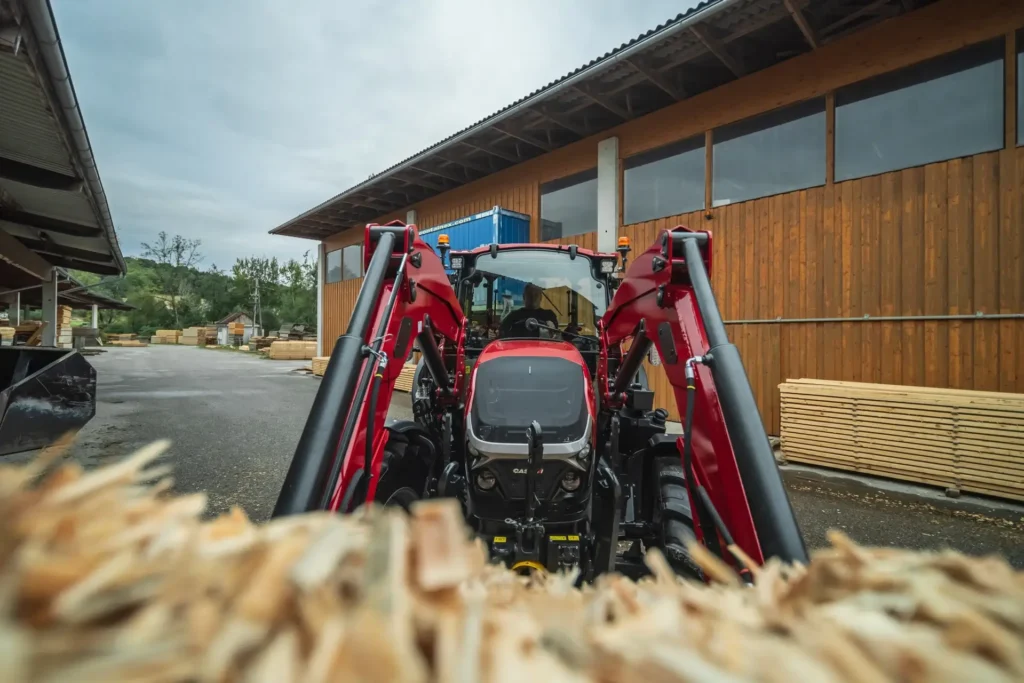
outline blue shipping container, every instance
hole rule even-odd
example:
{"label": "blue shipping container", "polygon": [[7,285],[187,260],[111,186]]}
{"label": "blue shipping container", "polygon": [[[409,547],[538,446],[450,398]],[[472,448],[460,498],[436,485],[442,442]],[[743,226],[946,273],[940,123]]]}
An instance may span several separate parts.
{"label": "blue shipping container", "polygon": [[462,218],[442,225],[429,228],[420,233],[421,238],[436,251],[438,235],[448,234],[451,250],[469,250],[494,243],[500,244],[525,243],[530,241],[530,216],[511,211],[495,206],[491,210]]}
{"label": "blue shipping container", "polygon": [[[449,245],[452,250],[469,250],[494,243],[503,244],[530,243],[530,216],[494,206],[491,210],[466,217],[424,230],[419,234],[423,241],[437,251],[437,242],[439,234],[446,234],[449,238]],[[518,282],[504,283],[505,278],[500,278],[496,284],[496,297],[509,294],[515,302],[521,304],[523,284]],[[485,305],[485,295],[481,288],[474,298],[474,308]]]}

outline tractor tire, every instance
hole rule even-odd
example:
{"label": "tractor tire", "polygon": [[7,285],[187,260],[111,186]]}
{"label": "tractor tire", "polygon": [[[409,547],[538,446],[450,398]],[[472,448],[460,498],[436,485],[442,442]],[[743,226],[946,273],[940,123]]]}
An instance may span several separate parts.
{"label": "tractor tire", "polygon": [[674,454],[654,458],[653,475],[657,510],[660,522],[660,541],[657,545],[675,572],[680,575],[690,578],[702,579],[703,575],[698,566],[694,563],[687,550],[687,545],[697,540],[693,528],[693,519],[683,466],[678,455]]}
{"label": "tractor tire", "polygon": [[408,511],[410,505],[423,496],[437,450],[424,429],[415,422],[402,421],[395,423],[388,427],[390,433],[386,447],[379,480],[375,494],[375,501],[386,506],[400,507]]}

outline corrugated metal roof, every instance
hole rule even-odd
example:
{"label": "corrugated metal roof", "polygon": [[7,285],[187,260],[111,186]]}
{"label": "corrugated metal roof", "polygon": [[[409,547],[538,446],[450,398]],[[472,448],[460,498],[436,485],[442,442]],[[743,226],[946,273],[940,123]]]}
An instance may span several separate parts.
{"label": "corrugated metal roof", "polygon": [[0,222],[1,227],[53,264],[101,273],[124,273],[125,266],[105,196],[58,35],[49,0],[0,0],[0,26],[5,27],[5,43],[0,46]]}
{"label": "corrugated metal roof", "polygon": [[[794,22],[784,0],[707,0],[600,56],[510,104],[491,115],[447,137],[271,230],[272,233],[319,239],[410,206],[428,198],[642,116],[735,79],[736,63],[744,74],[757,71],[811,49]],[[906,10],[900,0],[880,3],[875,0],[791,0],[787,3],[802,13],[809,24],[822,32],[843,17],[857,19],[840,30],[818,37],[827,40]],[[730,55],[731,66],[717,56],[693,29],[697,29]],[[916,0],[910,7],[924,5],[932,0]]]}

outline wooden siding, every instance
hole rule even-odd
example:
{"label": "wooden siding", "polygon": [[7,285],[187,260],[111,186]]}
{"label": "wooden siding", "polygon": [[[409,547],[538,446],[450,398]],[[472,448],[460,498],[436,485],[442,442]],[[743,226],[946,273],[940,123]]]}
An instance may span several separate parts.
{"label": "wooden siding", "polygon": [[[323,308],[322,353],[326,356],[330,355],[338,338],[345,332],[355,301],[362,283],[362,277],[328,284],[322,286]],[[358,243],[363,239],[363,231],[353,230],[332,237],[325,242],[325,252]],[[394,217],[389,216],[379,222],[386,222]]]}
{"label": "wooden siding", "polygon": [[[928,316],[1024,313],[1024,148],[1014,148],[736,204],[717,209],[710,221],[700,211],[623,227],[637,251],[646,248],[661,230],[678,225],[712,230],[714,241],[712,284],[731,338],[740,350],[768,432],[779,433],[778,383],[790,378],[813,378],[1024,393],[1024,320],[864,321],[863,316]],[[660,404],[673,402],[663,371],[650,371]],[[788,322],[808,318],[861,318],[842,322]]]}

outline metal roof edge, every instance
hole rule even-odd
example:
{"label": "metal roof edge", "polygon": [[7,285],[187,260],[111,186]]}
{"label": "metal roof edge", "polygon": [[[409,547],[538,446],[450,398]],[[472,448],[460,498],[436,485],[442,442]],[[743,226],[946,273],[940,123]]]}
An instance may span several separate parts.
{"label": "metal roof edge", "polygon": [[498,123],[540,100],[572,86],[577,82],[616,64],[648,46],[687,28],[745,0],[707,0],[675,19],[574,71],[497,112],[369,178],[270,230],[270,234],[281,234],[282,230],[328,206],[339,199],[362,189],[384,176],[394,172],[403,170],[422,161],[431,153],[442,150],[463,140],[489,125]]}
{"label": "metal roof edge", "polygon": [[59,101],[63,116],[57,116],[64,125],[74,148],[70,151],[76,156],[85,178],[94,205],[105,233],[110,243],[112,254],[122,274],[126,273],[127,269],[114,227],[106,196],[72,81],[52,10],[50,0],[24,0],[35,43],[41,54],[46,76]]}

